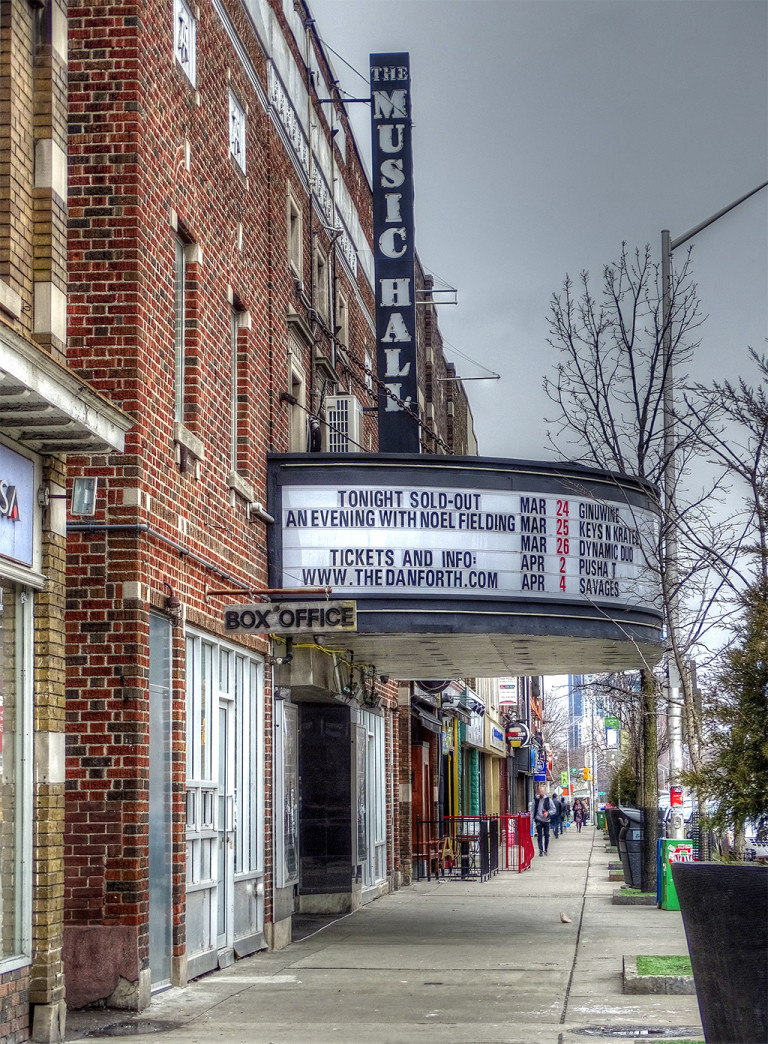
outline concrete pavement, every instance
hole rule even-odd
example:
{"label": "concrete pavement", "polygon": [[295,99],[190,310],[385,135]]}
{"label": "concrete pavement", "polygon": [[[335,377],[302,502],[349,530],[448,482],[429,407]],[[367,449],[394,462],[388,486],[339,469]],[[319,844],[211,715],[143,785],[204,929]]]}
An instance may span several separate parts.
{"label": "concrete pavement", "polygon": [[[502,873],[485,883],[422,882],[388,895],[279,952],[258,954],[183,988],[156,995],[150,1008],[140,1015],[100,1011],[69,1013],[66,1039],[74,1044],[124,1034],[139,1042],[164,1040],[171,1044],[319,1044],[328,1040],[345,1044],[394,1044],[398,1042],[461,1042],[465,1044],[575,1044],[596,1039],[615,1043],[643,1035],[645,1039],[703,1041],[696,996],[622,994],[622,958],[624,954],[687,954],[681,914],[649,907],[613,906],[610,899],[617,885],[608,881],[608,855],[602,833],[587,825],[579,835],[573,826],[525,873]],[[572,919],[563,924],[561,912]]]}

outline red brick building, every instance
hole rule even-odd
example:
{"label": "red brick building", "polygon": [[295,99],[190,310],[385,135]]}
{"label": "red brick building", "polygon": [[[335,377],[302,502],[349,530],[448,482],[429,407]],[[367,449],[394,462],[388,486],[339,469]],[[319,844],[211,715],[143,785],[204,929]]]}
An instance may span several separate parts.
{"label": "red brick building", "polygon": [[[349,910],[399,883],[396,786],[399,743],[396,688],[370,675],[366,701],[349,698],[350,671],[310,637],[292,648],[266,637],[227,635],[223,611],[234,602],[253,602],[268,588],[266,459],[269,452],[376,452],[376,393],[370,187],[317,35],[302,3],[220,0],[199,7],[184,0],[155,0],[141,7],[82,2],[69,7],[69,361],[79,374],[134,418],[124,452],[76,457],[76,473],[99,478],[100,494],[93,517],[69,520],[67,551],[67,747],[64,963],[68,1004],[144,1008],[153,989],[187,980],[266,946],[288,943],[293,913]],[[460,386],[442,385],[436,414],[425,373],[421,421],[425,451],[455,451],[446,402],[457,402],[462,444],[472,445],[471,418]],[[428,366],[445,367],[429,307]]]}

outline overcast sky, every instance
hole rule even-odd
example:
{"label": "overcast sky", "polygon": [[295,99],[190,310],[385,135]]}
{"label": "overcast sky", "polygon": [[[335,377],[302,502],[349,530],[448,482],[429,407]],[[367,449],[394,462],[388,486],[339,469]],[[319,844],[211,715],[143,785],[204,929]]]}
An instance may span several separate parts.
{"label": "overcast sky", "polygon": [[[658,259],[662,227],[675,238],[768,179],[768,2],[759,0],[309,0],[322,39],[363,74],[371,52],[409,51],[413,79],[416,245],[425,267],[458,289],[458,305],[439,309],[442,334],[465,354],[501,374],[501,381],[467,383],[481,455],[549,459],[544,418],[553,412],[541,389],[543,374],[552,372],[557,355],[546,343],[550,297],[566,276],[588,269],[598,287],[603,264],[618,257],[623,239],[632,247],[650,244]],[[702,380],[748,374],[747,345],[768,353],[768,188],[693,239],[695,275],[707,320],[694,376]],[[330,55],[342,86],[356,98],[368,93],[364,84],[340,59]],[[368,105],[351,105],[369,167]],[[478,376],[484,371],[454,356],[460,376]]]}

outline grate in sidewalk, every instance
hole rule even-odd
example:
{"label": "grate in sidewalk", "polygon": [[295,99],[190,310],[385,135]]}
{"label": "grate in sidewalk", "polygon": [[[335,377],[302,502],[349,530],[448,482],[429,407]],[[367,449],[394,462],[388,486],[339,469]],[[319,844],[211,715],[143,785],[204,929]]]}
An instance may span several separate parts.
{"label": "grate in sidewalk", "polygon": [[574,1034],[596,1037],[602,1037],[637,1040],[670,1040],[677,1039],[694,1040],[702,1034],[696,1027],[686,1026],[662,1026],[603,1025],[574,1028],[569,1031]]}
{"label": "grate in sidewalk", "polygon": [[139,1018],[134,1020],[116,1023],[99,1028],[86,1034],[89,1038],[101,1039],[105,1038],[131,1036],[167,1032],[178,1029],[182,1024],[181,1022],[165,1021]]}

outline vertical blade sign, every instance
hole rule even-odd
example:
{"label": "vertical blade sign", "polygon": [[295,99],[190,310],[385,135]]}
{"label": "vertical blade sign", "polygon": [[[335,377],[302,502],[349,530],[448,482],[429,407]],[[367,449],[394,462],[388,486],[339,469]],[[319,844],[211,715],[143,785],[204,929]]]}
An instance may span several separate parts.
{"label": "vertical blade sign", "polygon": [[379,387],[378,402],[379,452],[419,453],[420,448],[418,413],[415,297],[414,274],[414,241],[410,62],[408,53],[370,55],[372,130],[374,247],[376,308],[377,371],[384,388]]}

